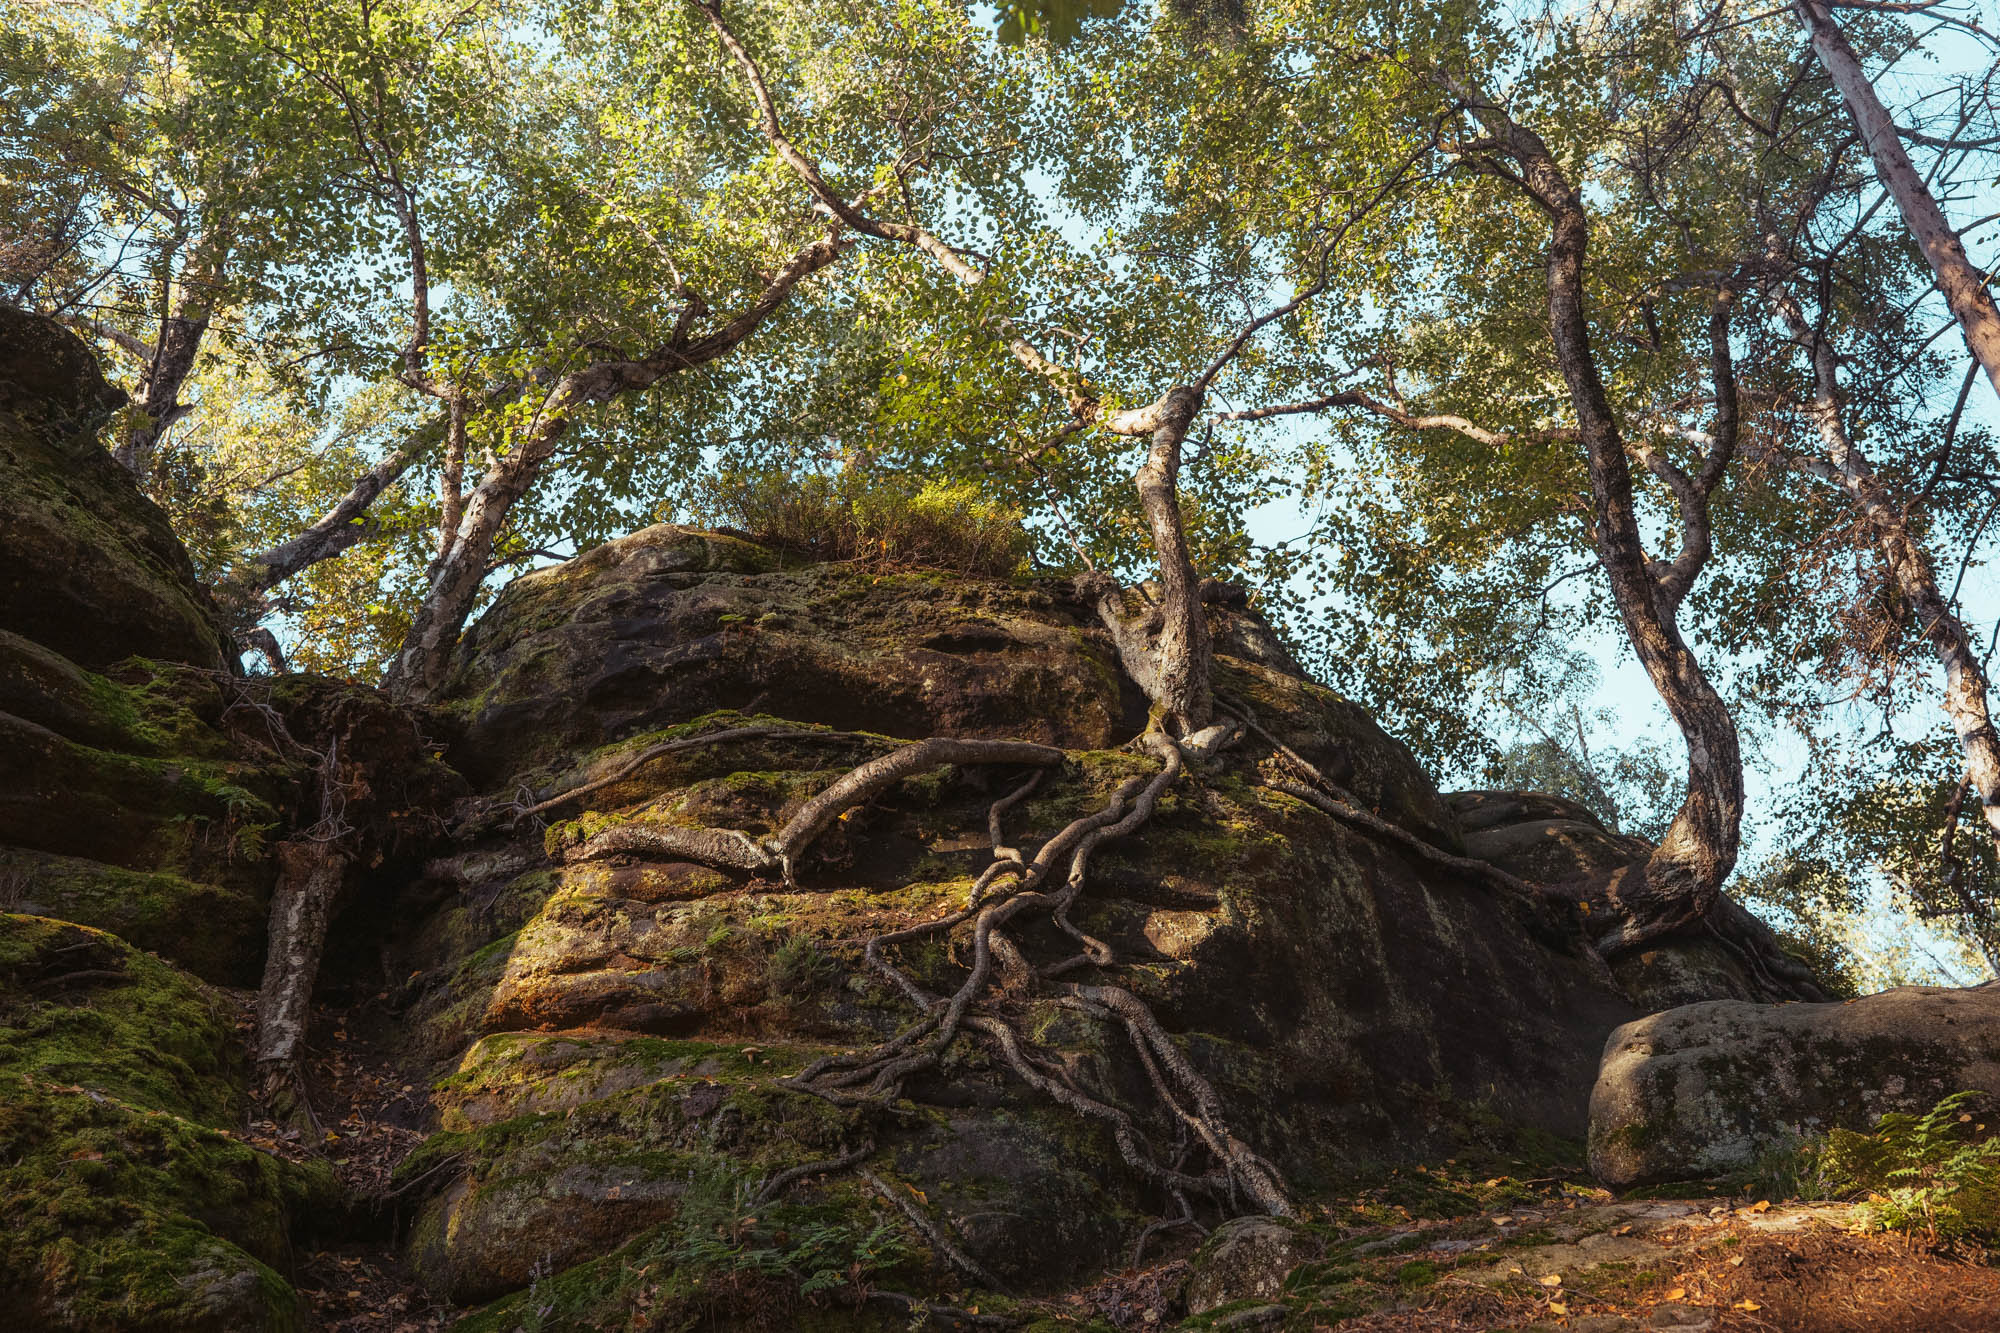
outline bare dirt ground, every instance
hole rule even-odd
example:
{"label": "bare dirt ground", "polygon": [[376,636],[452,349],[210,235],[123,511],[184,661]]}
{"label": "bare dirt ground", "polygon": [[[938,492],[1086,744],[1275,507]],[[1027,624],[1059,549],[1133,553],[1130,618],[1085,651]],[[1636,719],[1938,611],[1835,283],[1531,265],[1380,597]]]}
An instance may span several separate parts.
{"label": "bare dirt ground", "polygon": [[2000,1273],[1983,1255],[1939,1252],[1902,1237],[1860,1231],[1851,1206],[1722,1199],[1622,1202],[1602,1197],[1557,1199],[1441,1220],[1417,1220],[1361,1229],[1330,1247],[1327,1259],[1299,1270],[1270,1302],[1242,1301],[1191,1317],[1175,1303],[1185,1260],[1109,1279],[1067,1301],[1081,1323],[1093,1317],[1119,1330],[1184,1327],[1322,1333],[1484,1333],[1490,1330],[1585,1333],[1991,1333],[2000,1330]]}

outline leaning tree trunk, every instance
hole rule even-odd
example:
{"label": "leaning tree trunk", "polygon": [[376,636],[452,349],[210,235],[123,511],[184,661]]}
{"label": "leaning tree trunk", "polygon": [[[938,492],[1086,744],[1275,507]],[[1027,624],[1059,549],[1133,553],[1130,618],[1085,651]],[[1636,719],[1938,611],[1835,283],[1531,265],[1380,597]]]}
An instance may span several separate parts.
{"label": "leaning tree trunk", "polygon": [[1553,220],[1546,275],[1552,341],[1585,450],[1592,491],[1595,546],[1633,649],[1684,738],[1688,753],[1688,787],[1681,808],[1655,851],[1646,861],[1584,884],[1585,901],[1604,901],[1623,920],[1599,941],[1602,948],[1625,948],[1707,914],[1738,857],[1744,798],[1741,754],[1733,716],[1679,633],[1670,585],[1655,576],[1644,552],[1626,449],[1591,349],[1585,287],[1590,225],[1581,198],[1544,142],[1468,80],[1444,72],[1439,77],[1519,168],[1518,183]]}
{"label": "leaning tree trunk", "polygon": [[1734,866],[1739,847],[1744,793],[1740,744],[1731,713],[1683,639],[1645,556],[1625,449],[1590,348],[1583,284],[1589,221],[1574,195],[1556,217],[1547,267],[1552,336],[1586,451],[1592,486],[1598,558],[1609,579],[1631,645],[1682,734],[1688,751],[1688,788],[1682,806],[1653,855],[1637,871],[1644,883],[1627,874],[1610,884],[1610,896],[1638,914],[1627,942],[1707,912]]}
{"label": "leaning tree trunk", "polygon": [[259,993],[253,1055],[265,1101],[283,1115],[304,1104],[298,1097],[298,1062],[309,1022],[311,997],[331,920],[335,914],[349,857],[332,843],[302,839],[281,841],[276,848],[279,875],[270,910],[266,965]]}
{"label": "leaning tree trunk", "polygon": [[1772,296],[1788,327],[1809,354],[1814,374],[1814,395],[1809,408],[1831,467],[1821,475],[1844,491],[1873,531],[1877,548],[1890,574],[1944,670],[1946,684],[1942,706],[1957,735],[1969,785],[1978,797],[1996,849],[2000,849],[2000,740],[1989,714],[1989,683],[1977,648],[1939,587],[1930,560],[1910,528],[1907,511],[1895,501],[1845,429],[1835,350],[1814,328],[1790,291],[1773,283]]}
{"label": "leaning tree trunk", "polygon": [[1937,286],[1996,393],[2000,395],[2000,313],[1983,274],[1969,259],[1960,240],[1904,149],[1897,127],[1824,0],[1795,0],[1794,8],[1809,35],[1814,52],[1839,93],[1871,157],[1879,180],[1894,200],[1908,229],[1933,269]]}

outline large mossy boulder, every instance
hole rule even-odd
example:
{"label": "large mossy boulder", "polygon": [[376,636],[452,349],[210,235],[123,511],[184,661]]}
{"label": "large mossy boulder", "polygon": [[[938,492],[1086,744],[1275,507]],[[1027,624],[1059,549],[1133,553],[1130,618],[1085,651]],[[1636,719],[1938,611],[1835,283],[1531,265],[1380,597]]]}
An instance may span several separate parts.
{"label": "large mossy boulder", "polygon": [[227,1333],[300,1328],[303,1312],[278,1268],[289,1264],[293,1217],[330,1206],[331,1173],[289,1163],[241,1142],[244,1073],[232,1006],[168,966],[99,931],[40,917],[0,914],[0,1211],[0,1321],[13,1328],[171,1330],[175,1333]]}
{"label": "large mossy boulder", "polygon": [[1594,1174],[1613,1187],[1721,1176],[1751,1168],[1761,1155],[1830,1128],[1866,1129],[1884,1112],[1925,1111],[1949,1093],[1972,1089],[2000,1095],[2000,986],[1965,990],[1905,986],[1843,1003],[1772,1006],[1726,1001],[1696,1004],[1652,1015],[1621,1027],[1611,1035],[1590,1104],[1589,1160]]}
{"label": "large mossy boulder", "polygon": [[[633,820],[769,832],[851,766],[928,735],[1039,739],[1067,756],[1002,822],[1010,843],[1031,849],[1158,762],[1126,747],[1145,717],[1088,605],[1069,582],[795,561],[732,536],[658,527],[514,583],[476,626],[440,715],[455,736],[450,754],[489,794],[413,896],[437,904],[400,942],[414,1049],[435,1060],[442,1129],[403,1170],[421,1210],[411,1260],[441,1295],[483,1301],[538,1280],[536,1301],[613,1320],[662,1296],[660,1268],[725,1286],[756,1266],[795,1266],[754,1187],[777,1173],[867,1148],[864,1164],[1003,1284],[1043,1292],[1103,1269],[1172,1203],[1128,1166],[1113,1133],[1024,1085],[985,1044],[965,1037],[883,1118],[836,1107],[782,1085],[816,1057],[867,1048],[910,1023],[909,1001],[859,957],[868,937],[957,911],[988,860],[988,810],[1023,774],[973,766],[914,777],[837,823],[784,883],[648,857],[567,858],[591,833]],[[1377,1164],[1464,1147],[1472,1124],[1496,1136],[1578,1135],[1603,1034],[1635,1013],[1582,953],[1576,921],[1517,900],[1264,785],[1273,748],[1252,740],[1185,774],[1142,830],[1099,850],[1073,924],[1111,947],[1120,965],[1065,974],[1115,981],[1141,996],[1220,1095],[1234,1129],[1307,1193]],[[1210,609],[1221,692],[1371,809],[1442,852],[1460,852],[1459,825],[1413,757],[1356,706],[1300,675],[1256,617],[1220,598]],[[1031,982],[1002,980],[987,1004],[1090,1095],[1127,1109],[1163,1144],[1175,1134],[1123,1027],[1076,1012]],[[805,1180],[781,1199],[850,1238],[894,1220],[877,1194],[839,1171]],[[899,950],[900,964],[926,988],[946,994],[964,974],[963,932]],[[713,1210],[716,1179],[739,1182],[731,1216],[689,1227],[690,1188]],[[626,772],[634,757],[665,742],[748,727],[763,733],[674,750]],[[533,819],[512,813],[584,783],[603,784]],[[1076,946],[1037,929],[1020,944],[1046,961]],[[721,1261],[709,1239],[718,1226],[758,1259]],[[952,1284],[953,1273],[921,1264],[898,1281]]]}

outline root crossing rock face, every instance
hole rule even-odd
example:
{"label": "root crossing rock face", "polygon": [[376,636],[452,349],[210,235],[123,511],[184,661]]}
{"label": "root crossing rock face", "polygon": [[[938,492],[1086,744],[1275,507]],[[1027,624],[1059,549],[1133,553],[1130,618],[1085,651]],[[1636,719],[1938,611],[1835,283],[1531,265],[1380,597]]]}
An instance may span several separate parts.
{"label": "root crossing rock face", "polygon": [[1685,1006],[1629,1023],[1612,1034],[1591,1101],[1589,1156],[1592,1172],[1612,1187],[1714,1176],[1748,1168],[1763,1153],[1827,1128],[1866,1129],[1884,1112],[1926,1110],[1948,1093],[1971,1089],[2000,1094],[2000,986],[1966,990],[1906,986],[1845,1003],[1769,1005],[1722,1001]]}

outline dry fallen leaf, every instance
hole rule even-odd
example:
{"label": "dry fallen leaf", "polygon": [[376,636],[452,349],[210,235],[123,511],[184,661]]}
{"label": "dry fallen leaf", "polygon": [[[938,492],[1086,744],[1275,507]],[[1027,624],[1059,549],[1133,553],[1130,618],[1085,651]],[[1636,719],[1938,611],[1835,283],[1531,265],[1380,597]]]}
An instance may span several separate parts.
{"label": "dry fallen leaf", "polygon": [[1550,1313],[1557,1315],[1567,1315],[1567,1305],[1561,1302],[1553,1301],[1546,1307]]}
{"label": "dry fallen leaf", "polygon": [[1740,1267],[1744,1262],[1744,1256],[1738,1255],[1730,1258],[1728,1262],[1731,1267]]}
{"label": "dry fallen leaf", "polygon": [[1549,1274],[1538,1279],[1539,1283],[1545,1287],[1552,1288],[1561,1287],[1563,1280],[1560,1274]]}
{"label": "dry fallen leaf", "polygon": [[1760,1214],[1769,1210],[1771,1206],[1770,1200],[1761,1200],[1750,1206],[1747,1211]]}
{"label": "dry fallen leaf", "polygon": [[1685,1287],[1675,1287],[1666,1293],[1664,1299],[1668,1301],[1678,1301],[1684,1298],[1687,1293]]}
{"label": "dry fallen leaf", "polygon": [[1763,1308],[1760,1304],[1750,1299],[1746,1298],[1732,1305],[1733,1309],[1749,1312],[1754,1312]]}

